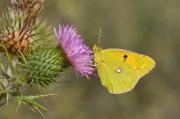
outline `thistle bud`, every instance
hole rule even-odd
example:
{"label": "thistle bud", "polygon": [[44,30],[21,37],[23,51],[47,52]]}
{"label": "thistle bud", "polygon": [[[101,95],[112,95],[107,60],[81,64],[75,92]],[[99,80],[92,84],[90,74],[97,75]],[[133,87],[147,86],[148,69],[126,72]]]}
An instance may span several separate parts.
{"label": "thistle bud", "polygon": [[25,69],[27,73],[27,83],[34,83],[38,84],[43,87],[49,86],[51,84],[56,82],[58,78],[57,76],[62,72],[67,65],[67,63],[65,59],[64,54],[59,50],[61,49],[42,49],[37,52],[28,55],[26,60],[25,63]]}

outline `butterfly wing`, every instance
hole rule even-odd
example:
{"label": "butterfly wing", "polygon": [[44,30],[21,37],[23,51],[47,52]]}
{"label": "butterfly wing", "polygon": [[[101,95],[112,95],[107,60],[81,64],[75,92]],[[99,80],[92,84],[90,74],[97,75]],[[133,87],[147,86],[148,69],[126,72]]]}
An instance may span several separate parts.
{"label": "butterfly wing", "polygon": [[142,77],[146,74],[151,70],[152,70],[155,65],[155,63],[153,59],[145,55],[140,54],[129,51],[118,49],[104,49],[106,50],[101,50],[95,51],[95,62],[99,76],[103,85],[107,88],[110,93],[115,94],[119,94],[127,92],[133,89],[141,77]]}

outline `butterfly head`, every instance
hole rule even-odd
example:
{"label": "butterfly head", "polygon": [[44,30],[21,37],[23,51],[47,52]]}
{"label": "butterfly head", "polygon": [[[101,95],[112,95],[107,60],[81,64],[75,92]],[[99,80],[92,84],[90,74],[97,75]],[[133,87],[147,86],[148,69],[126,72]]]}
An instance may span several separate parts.
{"label": "butterfly head", "polygon": [[95,44],[93,47],[93,50],[94,54],[99,53],[102,49]]}
{"label": "butterfly head", "polygon": [[100,56],[102,49],[95,44],[93,48],[94,55],[94,59],[95,65],[99,64],[99,63],[101,59],[101,54]]}

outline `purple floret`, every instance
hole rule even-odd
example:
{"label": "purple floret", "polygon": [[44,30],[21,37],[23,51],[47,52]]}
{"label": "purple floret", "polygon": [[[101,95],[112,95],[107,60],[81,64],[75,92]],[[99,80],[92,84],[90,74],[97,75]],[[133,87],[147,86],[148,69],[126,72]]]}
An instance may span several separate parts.
{"label": "purple floret", "polygon": [[75,27],[71,26],[68,26],[62,25],[56,33],[57,36],[60,42],[60,44],[64,51],[69,61],[78,72],[83,76],[87,76],[92,75],[94,71],[93,64],[93,54],[92,50],[83,43],[83,38],[82,40],[80,33],[79,35]]}

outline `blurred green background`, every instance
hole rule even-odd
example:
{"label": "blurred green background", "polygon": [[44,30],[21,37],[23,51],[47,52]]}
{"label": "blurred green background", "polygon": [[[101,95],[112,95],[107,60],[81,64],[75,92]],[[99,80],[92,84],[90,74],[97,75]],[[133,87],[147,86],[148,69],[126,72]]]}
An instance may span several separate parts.
{"label": "blurred green background", "polygon": [[[180,119],[180,54],[180,4],[180,0],[46,0],[46,5],[42,15],[52,26],[58,26],[60,22],[73,24],[77,27],[88,44],[92,47],[93,44],[97,42],[97,34],[102,27],[101,44],[102,48],[118,48],[127,49],[141,53],[147,54],[155,59],[157,63],[156,68],[151,73],[140,80],[140,81],[134,90],[128,93],[121,95],[112,95],[108,93],[106,89],[102,86],[97,78],[85,79],[76,76],[76,74],[73,69],[67,70],[63,75],[63,81],[51,91],[57,91],[58,95],[44,99],[43,99],[42,103],[46,106],[49,111],[44,113],[48,119]],[[43,117],[38,113],[34,113],[25,106],[21,107],[17,113],[16,111],[17,103],[10,103],[7,107],[7,105],[0,107],[0,119],[40,119]],[[9,0],[0,0],[0,10],[1,14],[9,4]]]}

